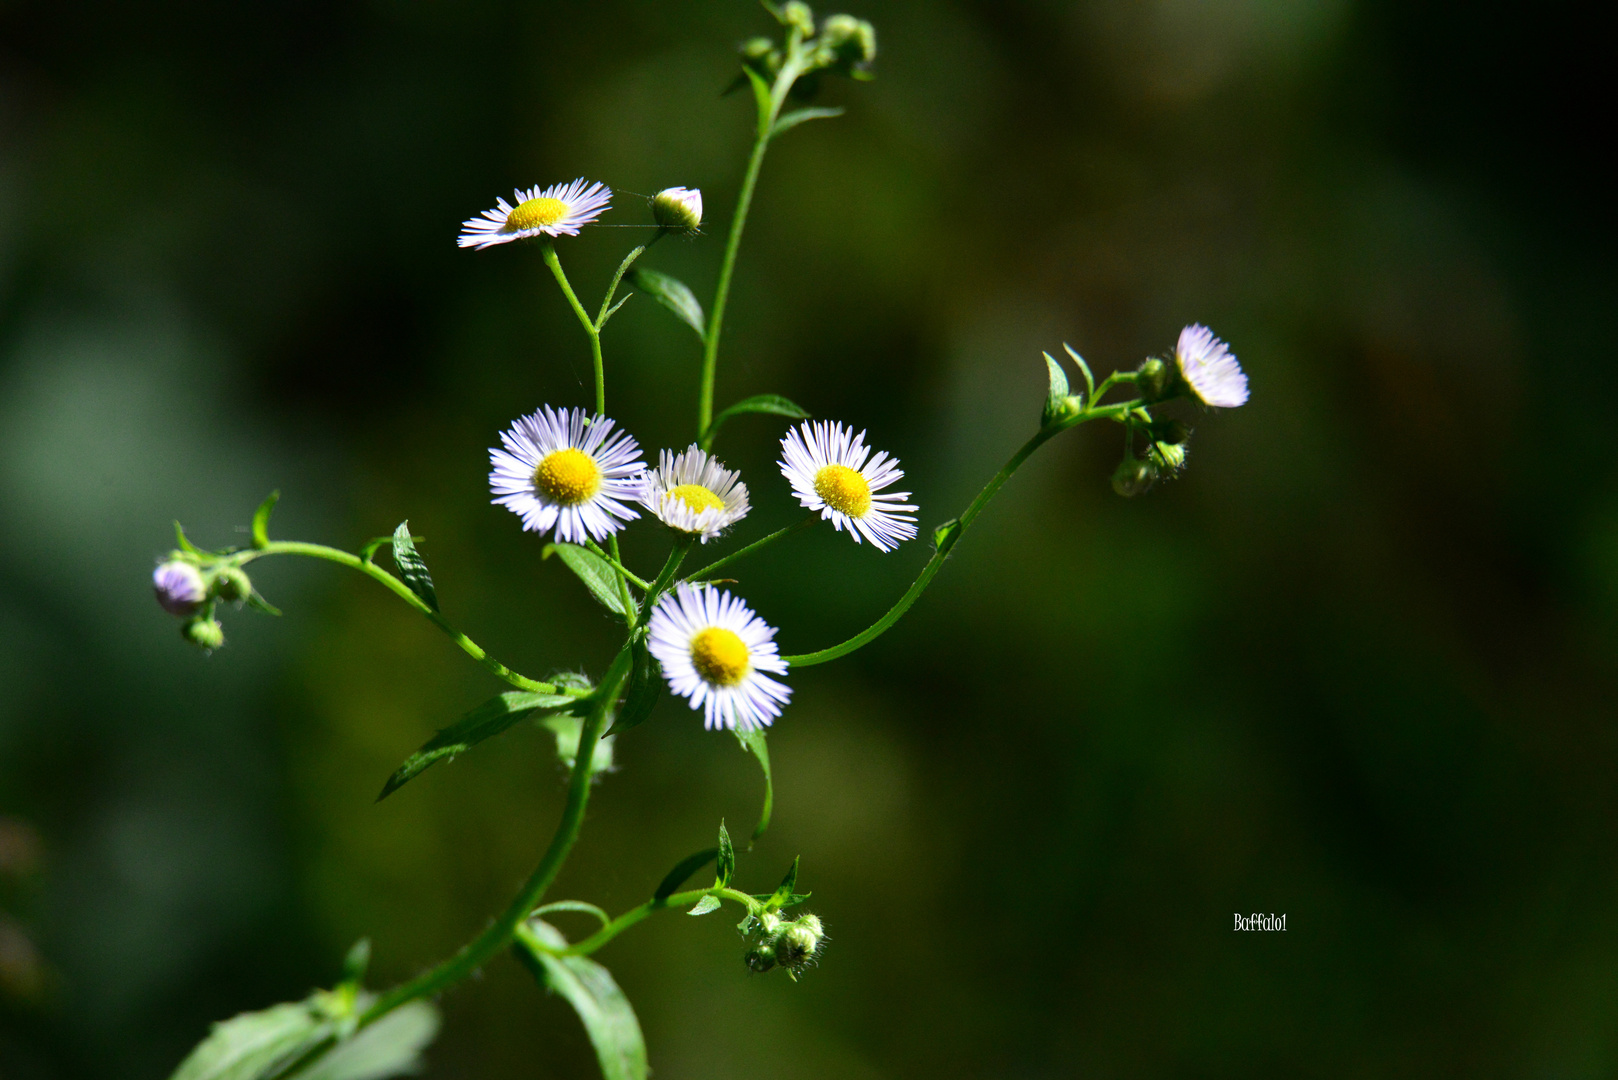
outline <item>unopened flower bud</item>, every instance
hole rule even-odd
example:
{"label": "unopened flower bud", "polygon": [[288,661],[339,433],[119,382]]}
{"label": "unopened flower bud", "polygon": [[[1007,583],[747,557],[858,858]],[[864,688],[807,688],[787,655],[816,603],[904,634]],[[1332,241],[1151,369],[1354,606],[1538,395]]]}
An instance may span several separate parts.
{"label": "unopened flower bud", "polygon": [[1162,399],[1168,384],[1169,373],[1166,365],[1160,359],[1148,358],[1137,371],[1136,385],[1144,399],[1148,401],[1156,401]]}
{"label": "unopened flower bud", "polygon": [[1152,462],[1161,473],[1174,474],[1184,467],[1187,455],[1187,447],[1185,443],[1176,443],[1158,442],[1153,444],[1151,455]]}
{"label": "unopened flower bud", "polygon": [[206,586],[199,570],[193,564],[177,560],[171,560],[158,566],[153,573],[153,587],[158,602],[166,611],[179,616],[188,616],[195,613],[206,597]]}
{"label": "unopened flower bud", "polygon": [[772,969],[776,965],[775,950],[773,944],[766,938],[757,942],[748,949],[744,956],[744,961],[749,970],[755,973],[763,973]]}
{"label": "unopened flower bud", "polygon": [[224,643],[225,639],[222,625],[215,619],[198,617],[192,619],[183,625],[182,634],[186,640],[205,650],[210,651],[220,648]]}
{"label": "unopened flower bud", "polygon": [[700,190],[681,187],[671,187],[660,192],[652,199],[652,213],[657,224],[666,229],[691,232],[699,228],[703,215],[703,204]]}
{"label": "unopened flower bud", "polygon": [[226,567],[217,571],[212,578],[210,590],[213,596],[228,602],[243,602],[252,594],[253,588],[250,580],[244,571],[236,567]]}
{"label": "unopened flower bud", "polygon": [[819,41],[831,61],[844,66],[864,65],[872,62],[877,54],[874,28],[870,22],[845,14],[829,16],[823,24]]}
{"label": "unopened flower bud", "polygon": [[769,79],[773,79],[780,68],[782,57],[774,42],[764,37],[755,37],[744,42],[739,48],[744,66]]}
{"label": "unopened flower bud", "polygon": [[785,968],[798,970],[809,964],[819,953],[824,937],[824,929],[818,917],[811,914],[784,925],[776,936],[774,954],[776,962]]}
{"label": "unopened flower bud", "polygon": [[814,17],[809,5],[798,0],[791,0],[782,5],[778,17],[783,25],[798,29],[805,37],[812,36],[814,32]]}
{"label": "unopened flower bud", "polygon": [[1114,491],[1121,496],[1128,498],[1142,494],[1149,490],[1157,478],[1156,469],[1150,461],[1135,458],[1127,455],[1112,475],[1111,482]]}

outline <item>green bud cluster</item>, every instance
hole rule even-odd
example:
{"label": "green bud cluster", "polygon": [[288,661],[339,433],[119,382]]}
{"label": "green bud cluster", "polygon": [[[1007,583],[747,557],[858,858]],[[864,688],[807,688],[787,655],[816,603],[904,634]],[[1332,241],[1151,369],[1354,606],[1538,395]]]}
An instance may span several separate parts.
{"label": "green bud cluster", "polygon": [[794,980],[816,962],[825,945],[826,937],[822,921],[814,914],[806,914],[794,920],[784,921],[776,913],[766,913],[758,918],[758,931],[744,954],[744,962],[751,972],[764,973],[778,966],[787,971]]}
{"label": "green bud cluster", "polygon": [[815,72],[830,71],[860,80],[870,80],[869,68],[877,54],[876,34],[872,23],[848,14],[831,14],[820,25],[817,37],[814,13],[808,4],[793,0],[770,9],[789,35],[784,47],[768,38],[756,37],[743,42],[739,49],[743,66],[772,83],[791,54],[795,59],[802,83],[794,87],[797,96],[802,97],[813,93],[817,86]]}

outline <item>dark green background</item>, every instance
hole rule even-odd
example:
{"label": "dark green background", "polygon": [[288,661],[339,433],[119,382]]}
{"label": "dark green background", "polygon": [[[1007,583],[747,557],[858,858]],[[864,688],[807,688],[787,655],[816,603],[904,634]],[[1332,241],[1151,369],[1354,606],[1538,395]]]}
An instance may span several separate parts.
{"label": "dark green background", "polygon": [[[1200,424],[1186,477],[1131,502],[1108,491],[1118,433],[1085,428],[1050,446],[1008,487],[899,629],[850,660],[794,674],[795,700],[771,737],[779,775],[777,825],[738,871],[748,887],[769,888],[795,853],[833,943],[802,984],[746,974],[732,917],[658,916],[601,953],[639,1007],[658,1077],[1476,1076],[1597,1077],[1618,1074],[1618,822],[1613,698],[1618,599],[1611,176],[1596,163],[1611,130],[1586,118],[1611,57],[1582,5],[1338,0],[864,3],[882,41],[878,81],[825,87],[849,116],[796,130],[769,158],[734,297],[719,400],[773,390],[862,428],[903,460],[927,529],[955,513],[1037,422],[1045,350],[1069,341],[1104,371],[1165,349],[1195,319],[1229,339],[1252,378],[1253,402]],[[647,262],[710,292],[749,129],[745,97],[722,98],[737,41],[770,25],[750,3],[88,3],[0,2],[0,1077],[162,1077],[214,1019],[328,986],[350,941],[372,935],[378,984],[409,976],[479,930],[533,864],[560,808],[562,781],[544,733],[521,728],[373,805],[381,781],[427,734],[499,687],[380,588],[331,566],[262,563],[255,580],[287,617],[227,616],[228,648],[207,658],[184,646],[147,588],[176,516],[205,544],[234,543],[260,497],[280,486],[277,533],[352,547],[410,517],[451,617],[521,670],[602,669],[612,626],[486,490],[486,447],[519,412],[587,401],[588,351],[531,245],[458,252],[457,224],[515,186],[590,176],[621,190],[608,222],[646,221],[635,192],[699,185],[711,210],[708,236],[659,245]],[[627,908],[679,858],[756,813],[759,776],[735,745],[668,700],[626,739],[556,893]],[[739,589],[796,653],[841,640],[882,611],[926,558],[924,541],[883,557],[823,528],[745,566]],[[436,1077],[590,1076],[594,1065],[577,1021],[504,957],[444,1001],[448,1027],[429,1057]],[[608,327],[609,409],[649,448],[685,445],[694,420],[695,339],[641,296]],[[744,538],[794,516],[773,460],[781,422],[739,419],[719,446],[755,494]],[[596,228],[560,247],[587,296],[642,232]],[[1233,912],[1287,913],[1286,934],[1235,934]],[[644,523],[625,542],[636,565],[655,567],[662,538]]]}

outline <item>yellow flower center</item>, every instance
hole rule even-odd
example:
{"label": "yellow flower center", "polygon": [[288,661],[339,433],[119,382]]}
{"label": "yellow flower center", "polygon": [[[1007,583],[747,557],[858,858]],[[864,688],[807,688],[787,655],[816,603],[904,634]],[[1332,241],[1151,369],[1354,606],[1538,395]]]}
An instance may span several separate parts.
{"label": "yellow flower center", "polygon": [[725,504],[719,497],[706,487],[696,484],[682,484],[671,489],[664,495],[665,500],[672,498],[679,499],[694,513],[699,514],[711,508],[723,509]]}
{"label": "yellow flower center", "polygon": [[711,685],[731,686],[740,682],[749,670],[749,651],[737,634],[725,628],[711,627],[701,631],[691,639],[690,649],[693,665],[700,676]]}
{"label": "yellow flower center", "polygon": [[508,214],[505,229],[512,231],[518,231],[554,225],[568,213],[568,205],[561,200],[554,198],[536,198],[526,200],[517,206]]}
{"label": "yellow flower center", "polygon": [[599,491],[602,479],[601,469],[590,456],[575,448],[567,448],[551,452],[541,461],[534,473],[534,484],[539,493],[552,502],[563,505],[575,505],[587,501]]}
{"label": "yellow flower center", "polygon": [[839,464],[830,464],[819,469],[815,476],[814,489],[823,501],[832,508],[852,517],[861,518],[869,511],[871,504],[871,491],[869,485],[859,472]]}

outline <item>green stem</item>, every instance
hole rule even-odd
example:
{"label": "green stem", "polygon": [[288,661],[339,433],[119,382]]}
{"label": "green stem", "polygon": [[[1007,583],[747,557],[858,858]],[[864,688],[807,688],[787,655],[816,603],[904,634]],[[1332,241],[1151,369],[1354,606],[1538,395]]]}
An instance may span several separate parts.
{"label": "green stem", "polygon": [[587,313],[574,291],[561,265],[553,242],[546,240],[542,247],[544,261],[551,270],[570,305],[590,340],[595,384],[595,412],[600,415],[605,416],[605,398],[604,369],[599,330]]}
{"label": "green stem", "polygon": [[653,606],[672,581],[677,570],[695,540],[695,536],[688,534],[679,534],[676,539],[673,547],[663,567],[654,581],[647,589],[642,601],[636,626],[643,626],[647,623]]}
{"label": "green stem", "polygon": [[[585,546],[594,553],[605,560],[626,580],[643,590],[649,588],[648,583],[623,566],[617,555],[617,539],[615,534],[609,537],[609,544],[613,549],[611,553],[603,549],[595,542],[591,540],[586,540]],[[629,606],[633,607],[633,599],[626,592],[625,596],[629,599]]]}
{"label": "green stem", "polygon": [[263,547],[244,552],[236,558],[241,566],[260,557],[276,555],[299,555],[322,559],[354,569],[378,581],[435,624],[471,657],[497,677],[520,689],[542,693],[586,696],[590,691],[560,686],[531,679],[516,672],[490,657],[482,647],[454,627],[440,614],[417,596],[402,580],[371,562],[345,551],[323,545],[290,541],[274,541]]}
{"label": "green stem", "polygon": [[596,951],[621,933],[658,911],[693,904],[705,896],[715,896],[736,901],[752,911],[758,906],[756,901],[746,894],[727,887],[709,887],[671,894],[661,900],[653,898],[608,922],[595,933],[563,950],[550,949],[541,944],[536,947],[556,955],[587,955]]}
{"label": "green stem", "polygon": [[778,530],[726,556],[719,559],[698,571],[687,576],[686,580],[694,582],[710,579],[717,570],[734,561],[751,554],[777,541],[806,528],[814,523],[817,518],[817,514],[811,513],[793,524]]}
{"label": "green stem", "polygon": [[361,1017],[360,1027],[368,1025],[409,1001],[430,996],[473,973],[510,942],[519,925],[529,916],[554,880],[580,833],[591,788],[592,759],[598,742],[628,672],[630,655],[627,647],[619,652],[597,690],[597,696],[583,723],[576,759],[561,820],[544,856],[523,887],[499,918],[455,955],[412,980],[382,995]]}
{"label": "green stem", "polygon": [[648,244],[638,246],[629,252],[618,268],[611,281],[593,325],[598,334],[604,325],[617,290],[626,272],[639,256],[645,252],[651,243],[655,243],[661,234]]}

